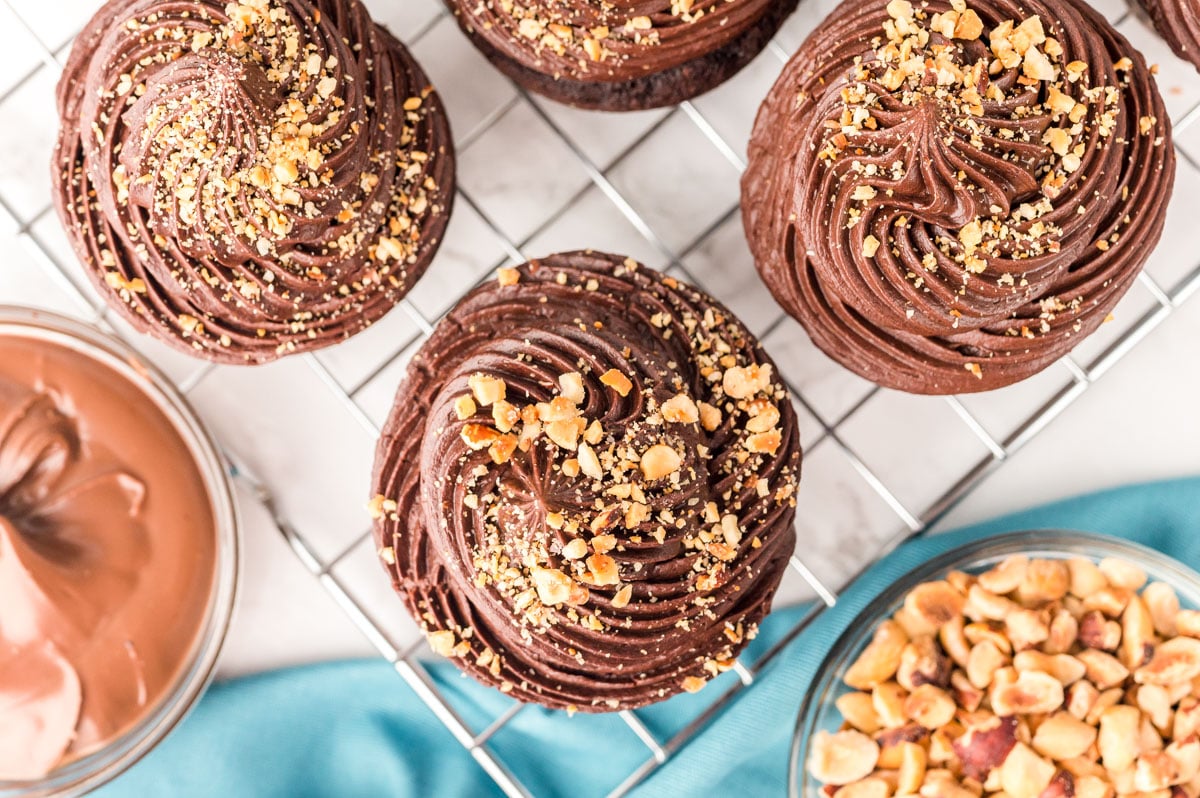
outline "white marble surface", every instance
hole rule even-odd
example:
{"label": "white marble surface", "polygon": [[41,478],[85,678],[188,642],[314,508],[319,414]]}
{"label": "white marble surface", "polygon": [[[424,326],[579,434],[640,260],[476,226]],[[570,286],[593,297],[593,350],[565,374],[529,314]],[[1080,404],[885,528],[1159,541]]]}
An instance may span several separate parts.
{"label": "white marble surface", "polygon": [[[801,412],[807,454],[801,500],[798,555],[831,587],[841,583],[878,546],[927,513],[931,504],[990,452],[948,401],[879,392],[816,352],[797,325],[781,315],[753,271],[736,211],[737,179],[754,111],[787,57],[834,2],[804,0],[773,46],[734,80],[684,109],[598,116],[523,97],[469,46],[435,0],[366,0],[378,17],[410,44],[446,100],[459,148],[461,196],[443,249],[411,299],[419,314],[434,320],[464,287],[519,253],[536,255],[563,248],[594,247],[624,252],[662,268],[676,262],[764,334],[767,345],[808,405]],[[349,589],[396,647],[415,641],[415,631],[375,563],[364,509],[375,426],[384,419],[407,357],[420,336],[421,321],[398,309],[368,333],[332,350],[258,369],[208,368],[114,324],[116,329],[177,380],[225,445],[261,475],[289,519],[322,559],[339,558],[331,574]],[[983,481],[945,522],[960,523],[1127,481],[1200,473],[1200,368],[1193,343],[1200,339],[1200,298],[1181,306],[1036,438]],[[29,303],[95,319],[98,302],[71,257],[48,202],[47,166],[54,134],[53,63],[97,4],[89,0],[11,0],[50,52],[44,54],[8,9],[0,5],[0,43],[9,65],[0,81],[5,124],[0,131],[0,243],[7,255],[0,271],[0,301]],[[239,607],[223,658],[224,676],[330,658],[371,655],[373,649],[285,543],[262,508],[243,491],[244,571]],[[1200,76],[1170,54],[1138,14],[1128,14],[1123,0],[1095,2],[1161,70],[1159,79],[1184,150],[1166,234],[1147,274],[1168,290],[1200,263],[1194,220],[1200,193],[1200,111]],[[1021,386],[961,400],[990,436],[1001,442],[1073,375],[1061,364]],[[1074,355],[1084,370],[1156,301],[1141,283],[1118,309],[1115,321]],[[791,572],[782,595],[788,601],[812,598],[811,588]],[[853,409],[837,429],[845,450],[824,432]],[[887,496],[866,478],[876,474]]]}

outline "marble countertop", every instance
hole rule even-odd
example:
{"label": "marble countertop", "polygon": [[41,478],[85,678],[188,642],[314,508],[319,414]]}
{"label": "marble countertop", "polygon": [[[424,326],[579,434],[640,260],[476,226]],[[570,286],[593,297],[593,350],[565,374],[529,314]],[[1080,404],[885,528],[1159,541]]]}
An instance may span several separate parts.
{"label": "marble countertop", "polygon": [[[375,428],[387,414],[400,375],[426,321],[435,320],[466,286],[514,257],[587,246],[621,252],[697,280],[751,324],[804,400],[802,432],[807,451],[799,507],[799,558],[828,586],[835,589],[888,540],[927,516],[938,499],[1014,433],[1049,397],[1085,377],[1099,377],[1041,433],[998,465],[940,524],[950,526],[1107,486],[1200,472],[1200,368],[1193,343],[1200,339],[1200,299],[1178,296],[1176,308],[1101,376],[1094,367],[1108,348],[1157,305],[1156,289],[1170,292],[1199,266],[1194,204],[1200,197],[1200,75],[1170,54],[1143,17],[1118,0],[1095,2],[1160,70],[1158,79],[1178,133],[1179,172],[1164,239],[1112,323],[1077,349],[1071,365],[1060,364],[1019,386],[954,402],[877,390],[820,355],[795,323],[783,317],[754,273],[736,210],[739,171],[754,111],[787,57],[834,3],[805,0],[770,49],[727,85],[681,108],[624,115],[602,115],[571,110],[524,96],[484,62],[434,0],[365,0],[379,18],[412,47],[446,101],[458,145],[461,195],[444,246],[412,297],[411,312],[399,308],[363,335],[333,349],[259,368],[212,367],[168,350],[107,317],[67,246],[49,205],[48,166],[57,118],[53,105],[56,66],[96,2],[11,0],[12,9],[0,4],[0,44],[9,60],[0,88],[6,123],[0,131],[0,241],[7,255],[0,273],[0,301],[32,304],[99,321],[128,340],[175,379],[224,445],[263,479],[283,514],[394,647],[403,649],[420,639],[374,559],[365,510]],[[294,553],[245,484],[239,486],[244,523],[244,567],[239,605],[222,660],[224,676],[319,660],[372,655],[375,649]],[[784,602],[812,599],[813,587],[791,572],[780,597]]]}

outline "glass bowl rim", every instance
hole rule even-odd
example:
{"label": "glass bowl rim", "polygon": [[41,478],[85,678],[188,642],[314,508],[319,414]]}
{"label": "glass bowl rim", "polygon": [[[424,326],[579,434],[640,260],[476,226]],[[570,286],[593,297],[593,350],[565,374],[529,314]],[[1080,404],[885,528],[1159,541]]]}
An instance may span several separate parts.
{"label": "glass bowl rim", "polygon": [[864,644],[884,617],[884,613],[916,585],[939,577],[969,561],[994,560],[1016,554],[1065,557],[1080,556],[1096,559],[1096,548],[1103,550],[1100,556],[1124,557],[1137,564],[1150,566],[1161,581],[1166,581],[1178,591],[1187,591],[1200,599],[1200,574],[1178,560],[1141,543],[1117,536],[1087,531],[1056,528],[1041,528],[986,535],[962,542],[916,565],[879,590],[865,596],[865,603],[845,624],[814,671],[812,679],[799,706],[789,750],[787,784],[789,798],[802,798],[808,748],[807,741],[825,702],[817,699],[838,686],[834,678],[843,669],[839,666]]}
{"label": "glass bowl rim", "polygon": [[0,304],[0,335],[22,336],[66,347],[110,369],[144,391],[189,448],[212,504],[216,549],[212,593],[192,650],[172,684],[145,716],[98,749],[62,765],[38,780],[0,781],[0,798],[21,798],[45,795],[80,795],[96,789],[122,774],[149,753],[190,713],[211,682],[230,627],[241,575],[241,518],[227,463],[207,425],[166,375],[144,355],[123,340],[92,323],[51,311],[24,305]]}

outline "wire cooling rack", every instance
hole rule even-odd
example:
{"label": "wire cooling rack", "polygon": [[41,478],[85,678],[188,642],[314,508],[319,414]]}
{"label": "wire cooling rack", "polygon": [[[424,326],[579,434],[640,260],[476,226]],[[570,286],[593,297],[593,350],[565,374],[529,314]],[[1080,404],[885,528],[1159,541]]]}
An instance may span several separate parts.
{"label": "wire cooling rack", "polygon": [[[512,755],[501,739],[523,712],[540,711],[512,702],[496,716],[482,718],[440,689],[426,665],[432,656],[418,634],[390,591],[363,588],[364,582],[386,587],[361,506],[368,488],[359,471],[344,490],[306,481],[258,455],[244,428],[215,420],[228,395],[286,383],[296,402],[318,385],[338,408],[334,438],[354,437],[364,444],[352,448],[360,469],[369,467],[369,451],[407,358],[457,296],[502,265],[558,249],[594,246],[633,255],[709,290],[740,313],[773,353],[798,405],[806,453],[798,526],[803,553],[793,556],[779,601],[815,599],[803,617],[774,645],[737,665],[677,713],[690,719],[668,732],[642,711],[618,713],[627,730],[645,745],[644,757],[596,793],[619,796],[630,792],[717,718],[803,629],[838,599],[838,591],[872,561],[909,537],[922,533],[1036,436],[1200,288],[1200,274],[1186,218],[1169,219],[1165,241],[1111,324],[1054,367],[1026,384],[980,397],[907,397],[867,385],[831,365],[762,292],[741,236],[736,179],[743,167],[744,141],[758,103],[800,40],[833,6],[832,0],[806,0],[763,55],[724,88],[673,109],[629,115],[597,115],[565,109],[526,94],[483,64],[436,0],[366,0],[377,18],[391,26],[423,62],[448,105],[456,132],[461,176],[455,222],[423,285],[379,326],[385,329],[348,360],[334,350],[293,359],[309,372],[233,369],[184,361],[131,332],[106,311],[57,235],[57,224],[45,193],[0,183],[0,208],[39,267],[93,323],[110,327],[163,366],[216,428],[236,478],[260,500],[297,557],[401,677],[508,796],[533,795],[521,772],[555,763],[553,745],[543,745],[544,763]],[[35,62],[0,91],[0,104],[20,128],[24,94],[37,90],[41,116],[74,32],[95,7],[82,0],[65,0],[70,11],[22,0],[1,0],[16,25],[0,25],[4,36],[26,38]],[[1149,59],[1165,63],[1159,80],[1174,121],[1179,165],[1176,202],[1200,186],[1200,80],[1156,39],[1143,19],[1120,0],[1093,0]],[[892,437],[879,442],[880,421],[900,411],[919,440],[936,442],[936,457],[914,451]],[[44,159],[32,172],[10,165],[20,187],[44,173]],[[66,32],[46,19],[57,12],[73,21]],[[322,509],[297,497],[318,488]],[[608,737],[597,735],[595,756],[605,757]],[[313,413],[332,425],[328,402]],[[322,512],[325,504],[348,505],[332,515]],[[1177,146],[1184,135],[1198,146]],[[595,722],[583,715],[564,722]]]}

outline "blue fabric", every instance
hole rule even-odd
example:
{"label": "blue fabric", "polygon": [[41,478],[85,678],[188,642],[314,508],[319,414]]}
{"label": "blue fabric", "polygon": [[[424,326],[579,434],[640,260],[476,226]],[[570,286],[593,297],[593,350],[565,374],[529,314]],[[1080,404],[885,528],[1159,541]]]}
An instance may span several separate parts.
{"label": "blue fabric", "polygon": [[[183,725],[139,765],[97,794],[106,798],[133,796],[253,796],[257,798],[321,796],[500,796],[490,778],[385,662],[348,662],[287,670],[215,685]],[[1081,529],[1131,538],[1200,568],[1200,478],[1129,487],[1057,503],[953,533],[935,535],[907,544],[877,564],[777,658],[760,679],[727,707],[719,722],[698,736],[636,792],[636,796],[784,795],[789,745],[799,703],[814,670],[848,622],[881,588],[929,557],[967,539],[1008,531],[1037,528]],[[617,716],[567,716],[532,707],[522,710],[489,744],[536,796],[586,797],[606,794],[646,759],[647,751]],[[432,675],[471,729],[483,729],[510,706],[512,701],[461,676],[450,665],[434,665]],[[711,687],[696,696],[682,696],[637,714],[661,739],[685,725],[712,701]],[[753,647],[759,653],[794,624],[806,608],[794,608],[769,617]]]}

